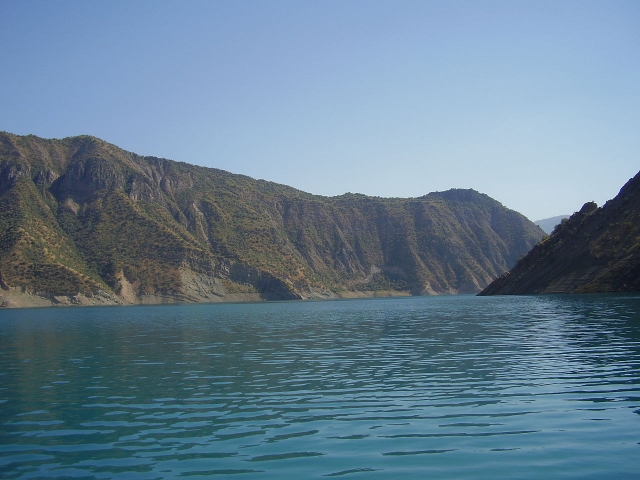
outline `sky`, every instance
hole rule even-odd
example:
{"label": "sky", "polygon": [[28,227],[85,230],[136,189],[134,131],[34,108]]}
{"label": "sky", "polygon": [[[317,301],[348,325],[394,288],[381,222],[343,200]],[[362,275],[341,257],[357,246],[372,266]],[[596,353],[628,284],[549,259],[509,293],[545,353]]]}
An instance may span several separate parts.
{"label": "sky", "polygon": [[216,168],[284,184],[315,194],[332,196],[350,192],[385,197],[415,197],[452,188],[474,188],[534,220],[576,212],[587,200],[603,204],[640,170],[640,0],[500,0],[179,0],[0,0],[0,131],[51,138],[90,134],[132,152]]}

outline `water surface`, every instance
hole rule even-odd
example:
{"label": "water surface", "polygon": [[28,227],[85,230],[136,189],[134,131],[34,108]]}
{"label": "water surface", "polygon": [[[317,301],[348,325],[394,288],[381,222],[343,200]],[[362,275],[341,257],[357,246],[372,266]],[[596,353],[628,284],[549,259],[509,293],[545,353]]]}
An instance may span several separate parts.
{"label": "water surface", "polygon": [[232,476],[263,479],[339,477],[356,478],[640,478],[640,295],[589,295],[579,296],[489,297],[457,296],[314,302],[0,310],[0,478],[98,478],[165,479],[192,476]]}

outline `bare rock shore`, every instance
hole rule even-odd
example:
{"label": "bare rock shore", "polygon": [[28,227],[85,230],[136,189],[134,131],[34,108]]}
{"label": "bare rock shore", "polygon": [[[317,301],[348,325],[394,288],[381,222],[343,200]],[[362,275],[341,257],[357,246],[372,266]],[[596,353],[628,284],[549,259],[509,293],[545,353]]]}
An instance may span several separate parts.
{"label": "bare rock shore", "polygon": [[[234,303],[268,301],[258,293],[229,293],[223,296],[215,296],[197,301],[186,301],[171,296],[153,295],[147,295],[123,299],[103,291],[94,294],[85,295],[81,294],[68,296],[60,295],[40,295],[32,293],[19,291],[15,288],[8,291],[2,289],[0,293],[0,308],[23,308],[85,306],[150,305],[186,303]],[[390,290],[346,292],[340,294],[334,294],[326,292],[316,292],[303,300],[380,298],[410,296],[410,292],[405,292]]]}

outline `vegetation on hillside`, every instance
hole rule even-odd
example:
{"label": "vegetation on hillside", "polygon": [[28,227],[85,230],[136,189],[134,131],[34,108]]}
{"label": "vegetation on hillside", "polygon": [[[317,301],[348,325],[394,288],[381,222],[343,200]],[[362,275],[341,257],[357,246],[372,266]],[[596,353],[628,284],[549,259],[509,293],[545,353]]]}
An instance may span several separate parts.
{"label": "vegetation on hillside", "polygon": [[545,238],[520,260],[514,268],[497,279],[482,291],[481,295],[509,294],[609,292],[640,291],[640,172],[623,187],[618,195],[600,208],[593,202],[586,203],[581,210],[557,225],[550,236]]}
{"label": "vegetation on hillside", "polygon": [[471,190],[454,190],[407,199],[388,199],[351,194],[334,197],[315,196],[286,186],[210,168],[130,153],[89,135],[55,140],[0,133],[0,274],[8,286],[51,295],[87,294],[100,290],[122,295],[157,295],[180,300],[208,299],[231,292],[256,292],[266,298],[300,298],[341,294],[348,291],[391,290],[415,293],[474,293],[511,266],[544,235],[529,220],[485,195]]}

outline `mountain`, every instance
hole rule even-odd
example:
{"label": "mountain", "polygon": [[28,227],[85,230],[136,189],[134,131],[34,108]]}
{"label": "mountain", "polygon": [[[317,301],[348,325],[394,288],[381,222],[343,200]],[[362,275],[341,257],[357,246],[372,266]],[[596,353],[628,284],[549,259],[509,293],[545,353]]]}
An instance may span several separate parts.
{"label": "mountain", "polygon": [[542,231],[519,213],[509,210],[488,196],[469,189],[432,193],[419,198],[383,198],[354,194],[331,197],[316,196],[286,186],[214,169],[153,157],[140,156],[88,135],[57,140],[0,133],[0,300],[6,305],[44,305],[54,303],[104,304],[121,303],[202,302],[225,300],[322,298],[368,295],[381,291],[403,294],[475,293],[508,268],[544,236]]}
{"label": "mountain", "polygon": [[540,227],[546,234],[551,234],[555,227],[565,219],[570,217],[570,215],[560,215],[540,220],[534,221],[534,224]]}
{"label": "mountain", "polygon": [[617,196],[599,208],[592,202],[586,203],[581,210],[557,226],[549,238],[535,246],[526,256],[519,260],[513,269],[497,279],[482,291],[479,295],[553,293],[610,292],[640,291],[640,172],[622,188]]}

